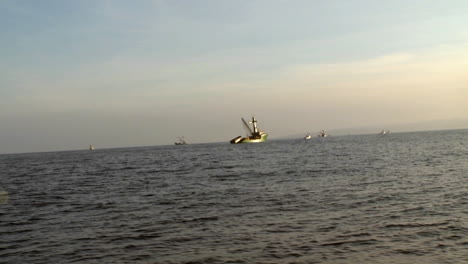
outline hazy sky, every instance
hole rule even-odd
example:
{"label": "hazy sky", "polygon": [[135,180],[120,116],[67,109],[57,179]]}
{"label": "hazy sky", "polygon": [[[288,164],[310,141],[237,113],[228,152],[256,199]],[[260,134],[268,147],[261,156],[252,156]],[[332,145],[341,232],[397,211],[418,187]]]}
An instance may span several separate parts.
{"label": "hazy sky", "polygon": [[81,149],[93,144],[98,148],[172,144],[180,135],[192,142],[226,142],[244,132],[239,118],[255,115],[259,121],[259,126],[274,138],[311,131],[364,126],[388,126],[395,124],[448,119],[468,119],[468,0],[322,0],[287,1],[283,0],[246,1],[218,0],[117,1],[91,0],[69,1],[0,0],[0,153]]}

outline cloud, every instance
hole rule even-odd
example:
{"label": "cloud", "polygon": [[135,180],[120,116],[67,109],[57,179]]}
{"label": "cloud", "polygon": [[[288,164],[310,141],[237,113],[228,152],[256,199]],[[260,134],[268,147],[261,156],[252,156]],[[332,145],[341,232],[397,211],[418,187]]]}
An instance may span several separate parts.
{"label": "cloud", "polygon": [[[411,121],[421,119],[426,120],[432,117],[467,118],[468,109],[463,99],[468,97],[468,80],[466,76],[468,49],[466,45],[454,46],[441,46],[416,52],[391,53],[365,59],[332,63],[294,63],[269,57],[278,47],[269,47],[260,52],[255,47],[221,51],[169,61],[154,61],[150,58],[133,57],[129,54],[122,54],[93,65],[85,65],[73,72],[66,73],[62,76],[36,76],[24,85],[25,89],[16,98],[16,108],[56,111],[84,111],[91,110],[107,112],[177,112],[203,115],[217,109],[230,113],[249,108],[251,113],[262,111],[279,115],[287,111],[301,114],[307,111],[328,111],[348,119],[363,119],[363,113],[373,115],[377,119],[380,115],[397,120],[401,118]],[[23,75],[26,81],[27,71]]]}
{"label": "cloud", "polygon": [[468,46],[443,46],[418,52],[389,54],[367,59],[348,62],[313,64],[296,64],[278,68],[273,72],[257,76],[257,80],[240,81],[222,84],[225,88],[229,87],[234,91],[248,91],[249,98],[258,98],[253,104],[263,112],[284,120],[292,120],[291,116],[304,117],[304,121],[317,124],[322,123],[329,127],[335,127],[367,125],[378,123],[395,123],[425,121],[437,119],[468,118],[468,106],[465,101],[468,96],[468,77],[465,72],[468,67]]}
{"label": "cloud", "polygon": [[[458,101],[461,96],[467,96],[468,89],[461,89],[468,86],[468,78],[465,73],[468,66],[468,49],[465,45],[460,47],[445,47],[414,53],[404,53],[390,54],[369,59],[343,63],[323,64],[311,64],[291,65],[279,70],[274,79],[263,81],[263,85],[281,90],[285,87],[294,94],[303,94],[307,92],[312,92],[322,98],[332,98],[338,94],[346,100],[359,100],[363,102],[370,99],[381,101],[387,101],[391,98],[396,101],[404,102],[423,99],[430,100],[440,100],[440,96]],[[328,96],[331,92],[332,97]]]}

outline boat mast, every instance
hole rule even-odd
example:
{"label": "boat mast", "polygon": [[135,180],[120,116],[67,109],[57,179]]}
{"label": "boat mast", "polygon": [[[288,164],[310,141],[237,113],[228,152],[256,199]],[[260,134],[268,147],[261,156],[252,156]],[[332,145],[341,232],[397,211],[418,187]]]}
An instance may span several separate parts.
{"label": "boat mast", "polygon": [[256,134],[260,133],[259,132],[257,126],[257,121],[254,116],[253,118],[252,116],[252,120],[253,121],[249,122],[253,124],[253,129],[254,129],[253,133]]}

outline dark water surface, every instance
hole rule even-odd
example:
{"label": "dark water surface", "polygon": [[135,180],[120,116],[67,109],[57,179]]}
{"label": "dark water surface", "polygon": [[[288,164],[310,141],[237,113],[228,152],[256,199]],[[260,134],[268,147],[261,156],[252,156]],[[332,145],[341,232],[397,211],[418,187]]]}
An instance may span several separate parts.
{"label": "dark water surface", "polygon": [[334,137],[322,139],[269,141],[265,143],[233,145],[226,143],[26,154],[0,155],[0,263],[288,263],[468,263],[468,130]]}

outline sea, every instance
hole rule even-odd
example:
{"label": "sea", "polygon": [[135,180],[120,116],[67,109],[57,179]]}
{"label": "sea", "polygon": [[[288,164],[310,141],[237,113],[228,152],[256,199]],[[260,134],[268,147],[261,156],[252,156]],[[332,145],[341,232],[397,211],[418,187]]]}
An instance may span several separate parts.
{"label": "sea", "polygon": [[166,263],[170,264],[297,263],[399,263],[418,264],[468,263],[468,130],[453,130],[370,135],[331,136],[327,138],[269,140],[265,143],[232,145],[227,142],[217,143],[143,147],[0,155],[0,263]]}

